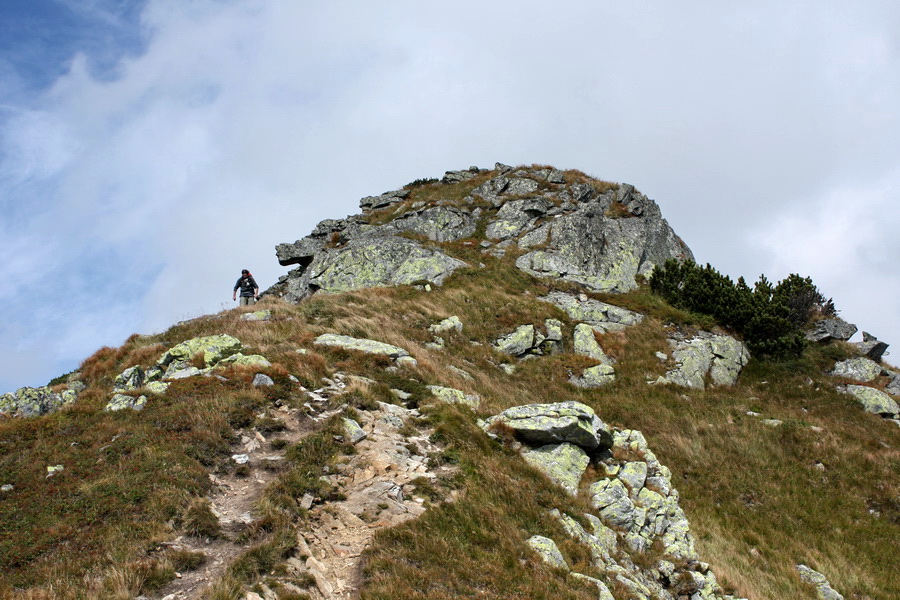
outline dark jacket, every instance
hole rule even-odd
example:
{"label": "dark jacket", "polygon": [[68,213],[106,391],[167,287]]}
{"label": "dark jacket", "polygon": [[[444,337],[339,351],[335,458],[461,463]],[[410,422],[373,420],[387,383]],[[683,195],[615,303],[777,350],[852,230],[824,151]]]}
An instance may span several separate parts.
{"label": "dark jacket", "polygon": [[253,277],[249,276],[244,277],[242,276],[237,281],[234,287],[234,291],[237,291],[240,287],[240,297],[253,297],[258,286]]}

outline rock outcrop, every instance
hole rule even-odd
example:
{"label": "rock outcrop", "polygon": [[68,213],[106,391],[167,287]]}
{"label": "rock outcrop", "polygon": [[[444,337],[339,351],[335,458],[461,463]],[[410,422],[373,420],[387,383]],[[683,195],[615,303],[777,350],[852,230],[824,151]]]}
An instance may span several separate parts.
{"label": "rock outcrop", "polygon": [[510,168],[499,164],[492,170],[449,171],[440,182],[418,185],[361,199],[362,214],[322,221],[306,238],[276,246],[276,255],[282,266],[297,265],[266,292],[296,302],[317,291],[340,292],[369,287],[429,283],[438,285],[465,263],[453,257],[440,245],[476,236],[480,223],[484,223],[483,245],[494,254],[493,244],[518,247],[521,253],[515,266],[536,276],[561,278],[604,292],[624,292],[636,287],[636,276],[648,276],[655,266],[669,258],[690,259],[693,254],[662,217],[657,204],[627,184],[617,185],[564,174],[553,168]]}
{"label": "rock outcrop", "polygon": [[61,392],[56,392],[45,386],[36,388],[26,387],[20,388],[14,393],[7,393],[0,396],[0,414],[4,413],[20,417],[35,417],[47,414],[75,401],[77,395],[72,389]]}
{"label": "rock outcrop", "polygon": [[[523,459],[573,496],[587,492],[594,512],[581,515],[592,530],[587,529],[576,518],[557,509],[550,511],[569,536],[589,550],[594,567],[604,574],[607,581],[627,589],[632,598],[673,600],[679,598],[706,600],[732,598],[722,591],[708,565],[700,562],[686,517],[679,503],[679,496],[672,483],[670,470],[660,463],[639,431],[631,430],[614,431],[602,422],[591,408],[577,402],[514,406],[480,424],[490,434],[501,425],[513,431],[516,439],[528,445],[520,448]],[[572,571],[557,540],[538,534],[528,538],[527,543],[548,566]],[[588,581],[597,587],[600,598],[613,598],[607,582],[571,571],[572,578]],[[592,483],[582,484],[590,461],[593,454],[599,477]],[[646,558],[652,547],[657,558],[648,567]]]}
{"label": "rock outcrop", "polygon": [[696,389],[705,389],[707,376],[713,385],[720,386],[734,385],[741,370],[749,362],[750,355],[743,343],[726,335],[718,335],[707,332],[702,332],[689,339],[671,339],[672,353],[676,366],[667,372],[665,376],[658,379],[656,383],[668,383]]}

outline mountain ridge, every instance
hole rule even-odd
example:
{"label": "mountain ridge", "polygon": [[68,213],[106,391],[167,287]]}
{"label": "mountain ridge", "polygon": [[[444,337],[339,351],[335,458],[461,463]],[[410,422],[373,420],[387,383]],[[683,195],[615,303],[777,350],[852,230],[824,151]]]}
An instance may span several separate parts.
{"label": "mountain ridge", "polygon": [[690,250],[665,223],[657,205],[631,187],[544,166],[455,171],[361,201],[362,214],[320,223],[308,237],[276,247],[279,261],[296,268],[265,293],[261,304],[193,319],[155,336],[133,336],[122,347],[101,349],[70,377],[23,403],[6,394],[0,404],[0,459],[4,465],[0,592],[10,597],[159,598],[360,598],[537,597],[625,599],[832,598],[886,598],[900,592],[890,541],[900,532],[896,370],[845,341],[848,327],[820,320],[816,340],[799,357],[772,362],[749,356],[742,342],[707,316],[675,308],[650,292],[646,280],[665,259],[689,260]]}

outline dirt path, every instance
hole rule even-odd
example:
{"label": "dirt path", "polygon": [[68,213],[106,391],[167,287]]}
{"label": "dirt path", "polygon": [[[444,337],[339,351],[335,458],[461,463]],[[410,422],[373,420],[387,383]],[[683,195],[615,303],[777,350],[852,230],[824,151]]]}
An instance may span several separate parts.
{"label": "dirt path", "polygon": [[[409,429],[403,426],[419,415],[417,411],[399,406],[380,403],[377,410],[359,412],[366,437],[356,444],[357,452],[327,477],[346,500],[312,505],[297,538],[298,544],[293,556],[287,560],[287,576],[268,578],[286,590],[307,594],[314,599],[331,600],[352,598],[361,585],[362,553],[370,545],[377,530],[415,518],[425,511],[423,498],[415,497],[413,481],[420,477],[435,481],[440,474],[429,469],[427,455],[438,450],[429,440],[427,431],[408,437]],[[164,600],[198,600],[210,585],[221,579],[230,564],[250,546],[233,542],[252,520],[254,507],[267,485],[277,477],[277,469],[266,468],[267,462],[284,460],[284,451],[274,451],[266,437],[256,431],[244,434],[234,453],[247,455],[249,472],[242,477],[233,473],[220,477],[210,476],[216,489],[209,497],[213,513],[218,517],[224,537],[210,540],[180,537],[167,545],[173,548],[204,552],[209,559],[197,570],[184,573],[149,598]],[[318,428],[318,424],[341,409],[329,409],[329,399],[340,395],[346,387],[348,378],[338,373],[326,386],[307,393],[309,414],[298,409],[276,408],[271,415],[284,421],[287,428],[276,437],[295,443]],[[263,595],[247,593],[246,600],[276,600],[276,593],[262,584]],[[310,587],[298,588],[297,581],[307,581]]]}

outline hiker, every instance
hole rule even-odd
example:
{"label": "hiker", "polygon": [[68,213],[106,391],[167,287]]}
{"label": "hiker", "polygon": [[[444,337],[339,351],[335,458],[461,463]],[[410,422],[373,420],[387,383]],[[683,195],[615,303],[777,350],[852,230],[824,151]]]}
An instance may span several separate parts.
{"label": "hiker", "polygon": [[237,300],[237,291],[240,287],[240,306],[253,305],[258,298],[259,287],[253,277],[247,269],[243,269],[240,277],[235,284],[233,292],[233,300]]}

